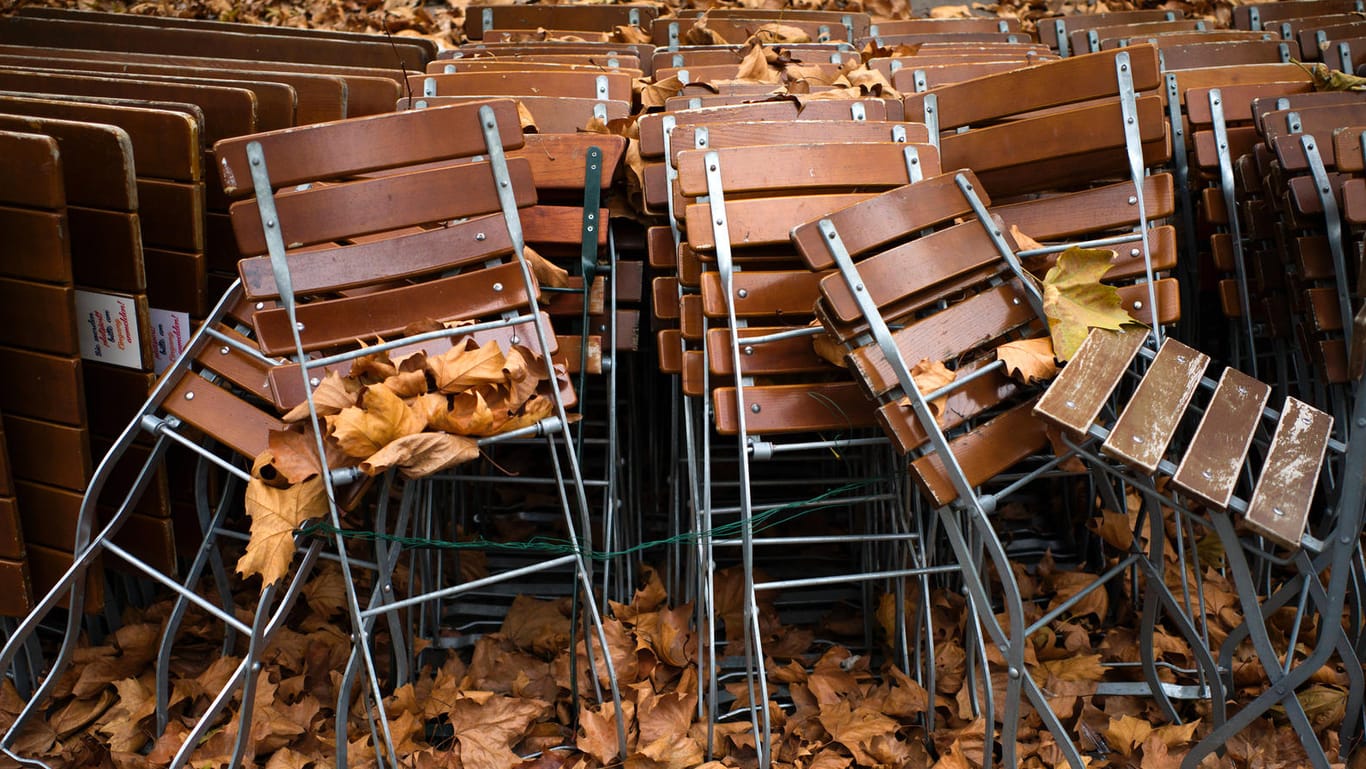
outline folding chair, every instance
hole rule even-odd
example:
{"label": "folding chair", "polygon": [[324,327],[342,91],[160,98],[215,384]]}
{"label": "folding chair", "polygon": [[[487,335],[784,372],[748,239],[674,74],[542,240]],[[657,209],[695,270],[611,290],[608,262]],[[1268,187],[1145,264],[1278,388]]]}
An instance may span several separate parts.
{"label": "folding chair", "polygon": [[1176,12],[1153,9],[1091,14],[1083,14],[1044,19],[1038,25],[1038,37],[1041,42],[1051,47],[1064,57],[1083,52],[1073,49],[1071,45],[1071,33],[1078,31],[1125,24],[1148,23],[1178,20]]}
{"label": "folding chair", "polygon": [[[870,453],[864,461],[878,467],[877,445],[857,433],[873,423],[855,384],[812,353],[808,319],[813,298],[813,276],[794,262],[785,241],[792,225],[868,196],[869,191],[912,181],[938,161],[920,125],[868,122],[822,123],[799,120],[785,123],[705,123],[671,129],[669,151],[676,154],[677,179],[671,179],[673,215],[682,213],[677,250],[679,287],[694,286],[696,301],[681,301],[681,391],[694,399],[689,455],[696,532],[708,532],[724,524],[739,526],[739,538],[702,536],[698,555],[707,649],[715,656],[715,622],[710,606],[717,551],[738,547],[745,581],[743,616],[725,617],[727,642],[743,646],[743,675],[748,693],[748,712],[761,762],[767,761],[772,744],[769,689],[764,669],[764,648],[777,630],[761,615],[758,591],[784,590],[789,594],[842,582],[863,583],[924,576],[915,526],[897,508],[897,490],[882,480],[829,495],[829,484],[848,483],[849,465],[820,457],[828,451]],[[761,579],[754,565],[770,547],[810,547],[821,540],[875,552],[856,574],[835,563],[832,573],[812,578],[813,562],[784,579]],[[844,537],[756,535],[756,525],[786,510],[817,510],[834,505],[852,528]],[[791,469],[798,460],[825,471],[805,470],[809,482],[796,483]],[[708,705],[715,718],[715,657],[710,662]]]}
{"label": "folding chair", "polygon": [[[1037,335],[1044,325],[1040,298],[1018,257],[1003,220],[988,212],[989,202],[972,172],[963,170],[893,190],[794,229],[792,238],[810,269],[837,268],[821,280],[817,317],[845,352],[845,360],[877,407],[878,421],[899,452],[910,455],[909,475],[940,519],[978,621],[1005,660],[1004,718],[1000,734],[1003,766],[1015,766],[1016,738],[1022,696],[1029,699],[1073,767],[1084,765],[1076,747],[1023,663],[1027,636],[1067,611],[1071,602],[1039,617],[1027,617],[1009,556],[989,516],[1002,500],[1059,465],[1061,456],[1034,464],[998,491],[986,494],[980,487],[1049,445],[1042,425],[1031,416],[1034,389],[1012,381],[994,354],[996,344]],[[953,363],[956,373],[950,383],[931,389],[916,384],[911,360]],[[1143,566],[1150,584],[1160,584],[1161,550],[1147,555],[1135,552],[1087,589],[1087,593],[1131,566]],[[986,576],[983,554],[990,559],[999,583],[1000,607],[1009,619],[1002,627]],[[970,689],[980,713],[994,714],[994,684],[987,683],[980,693]],[[1162,588],[1147,597],[1181,619],[1175,600]],[[1201,648],[1196,630],[1183,621],[1180,628],[1195,649]],[[1147,288],[1124,289],[1128,297],[1144,296]],[[1161,307],[1167,315],[1175,304],[1169,294]],[[1170,319],[1142,304],[1153,318]]]}
{"label": "folding chair", "polygon": [[[1234,369],[1225,369],[1217,384],[1203,375],[1209,358],[1171,339],[1157,353],[1142,349],[1127,334],[1096,330],[1039,401],[1034,413],[1065,431],[1070,445],[1091,464],[1187,516],[1203,508],[1205,519],[1219,535],[1247,622],[1224,643],[1220,668],[1228,670],[1232,649],[1249,636],[1272,685],[1204,737],[1183,760],[1184,767],[1194,767],[1272,707],[1282,706],[1314,767],[1330,766],[1295,691],[1335,653],[1342,656],[1350,681],[1343,731],[1344,756],[1360,728],[1363,673],[1340,620],[1362,522],[1361,462],[1366,461],[1366,448],[1355,425],[1346,445],[1331,438],[1333,417],[1297,399],[1287,398],[1279,413],[1266,408],[1270,387]],[[1296,629],[1304,623],[1306,609],[1317,612],[1318,632],[1311,651],[1295,665],[1297,629],[1291,633],[1285,653],[1275,647],[1265,624],[1269,613],[1299,597]],[[1296,572],[1270,596],[1262,598],[1244,551],[1260,554],[1270,546],[1286,550]],[[1096,416],[1112,382],[1119,382],[1139,351],[1148,370],[1117,418]],[[1209,393],[1207,402],[1190,410],[1199,416],[1199,426],[1183,450],[1171,440],[1198,392]],[[1336,465],[1347,473],[1330,487],[1325,515],[1315,517],[1320,472]],[[1244,538],[1234,526],[1235,513],[1257,538]],[[1358,397],[1354,419],[1366,419],[1366,402]],[[1171,479],[1163,492],[1152,483],[1156,475]],[[1270,440],[1264,443],[1264,426],[1275,423]],[[1326,586],[1318,576],[1326,569],[1332,571]]]}
{"label": "folding chair", "polygon": [[[247,200],[234,205],[234,221],[244,252],[271,254],[241,263],[248,296],[285,301],[283,311],[257,313],[255,326],[263,349],[279,353],[293,344],[299,355],[373,333],[392,337],[416,318],[483,321],[308,362],[297,374],[316,387],[317,376],[364,352],[422,344],[430,352],[468,334],[482,344],[527,345],[546,368],[550,414],[532,425],[479,439],[484,450],[525,437],[546,446],[567,544],[565,554],[461,584],[441,585],[441,569],[416,569],[422,579],[404,599],[394,595],[391,576],[403,549],[386,546],[367,608],[353,598],[349,606],[358,636],[338,701],[338,761],[346,752],[345,726],[350,682],[358,669],[366,672],[371,690],[378,691],[368,638],[374,622],[400,610],[484,590],[529,574],[568,568],[588,596],[587,618],[596,625],[600,652],[587,645],[592,672],[600,669],[594,658],[607,652],[579,531],[586,531],[588,508],[578,457],[566,435],[573,395],[550,368],[557,340],[541,310],[538,285],[522,252],[524,234],[518,209],[534,201],[530,162],[504,154],[521,140],[513,102],[501,101],[397,113],[386,124],[347,121],[309,131],[277,132],[221,143],[216,148],[226,178],[238,180],[255,170],[252,186],[238,182],[233,191],[257,193],[257,207]],[[448,272],[455,268],[463,270],[428,282],[291,306],[283,278],[288,277],[295,295],[323,295],[372,281]],[[405,141],[404,153],[369,152],[331,161],[309,152],[343,142],[381,141],[389,130],[419,138]],[[291,255],[288,276],[278,273],[273,212],[257,213],[262,201],[271,209],[266,182],[280,189],[273,198],[283,236],[304,247],[352,238],[356,245],[301,250]],[[358,181],[303,190],[292,189],[302,181],[349,177],[365,173]],[[449,531],[448,520],[413,520],[414,531]],[[618,703],[619,695],[610,661],[603,657],[601,669]],[[431,164],[477,152],[488,161]],[[391,630],[391,642],[401,655],[408,646],[401,630]],[[278,158],[268,178],[252,158]],[[333,260],[355,256],[353,270],[337,270]],[[402,507],[394,531],[400,536],[408,525]],[[389,202],[385,206],[367,207],[367,193]],[[416,163],[427,169],[411,173],[393,173]],[[462,486],[474,481],[463,472],[453,477]],[[410,229],[428,222],[446,223],[433,229]],[[361,238],[371,232],[395,233],[378,239]],[[384,726],[382,699],[373,699]]]}

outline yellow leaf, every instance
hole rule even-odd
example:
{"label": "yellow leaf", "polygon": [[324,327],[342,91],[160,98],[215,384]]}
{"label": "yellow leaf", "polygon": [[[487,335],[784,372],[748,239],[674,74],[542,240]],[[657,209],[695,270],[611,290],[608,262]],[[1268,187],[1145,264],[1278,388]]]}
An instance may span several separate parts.
{"label": "yellow leaf", "polygon": [[1366,78],[1336,70],[1331,69],[1324,63],[1314,63],[1308,66],[1301,62],[1294,62],[1307,72],[1311,77],[1315,91],[1366,91]]}
{"label": "yellow leaf", "polygon": [[547,397],[538,395],[527,401],[523,406],[520,412],[499,425],[495,432],[506,432],[533,425],[549,416],[553,410],[553,402]]}
{"label": "yellow leaf", "polygon": [[315,477],[287,488],[277,488],[267,485],[259,477],[253,477],[248,485],[245,498],[245,509],[251,519],[249,540],[244,555],[238,560],[237,571],[245,576],[261,575],[263,588],[272,584],[287,574],[295,552],[293,533],[302,523],[327,514],[327,500],[322,478]]}
{"label": "yellow leaf", "polygon": [[341,449],[349,456],[367,459],[395,439],[422,431],[426,425],[426,419],[411,409],[393,391],[381,384],[367,386],[362,400],[363,408],[348,408],[337,414],[326,418],[330,433],[337,441]]}
{"label": "yellow leaf", "polygon": [[1101,284],[1100,279],[1111,267],[1114,252],[1100,249],[1084,249],[1073,247],[1064,252],[1045,276],[1043,290],[1043,307],[1048,320],[1056,358],[1065,361],[1074,355],[1092,328],[1118,329],[1125,324],[1136,323],[1121,306],[1119,294],[1114,287]]}
{"label": "yellow leaf", "polygon": [[997,347],[996,352],[999,359],[1004,362],[1010,375],[1027,385],[1050,380],[1056,376],[1058,369],[1054,357],[1052,340],[1048,337],[1010,341]]}
{"label": "yellow leaf", "polygon": [[1196,719],[1183,724],[1171,724],[1154,729],[1151,736],[1160,739],[1163,744],[1169,748],[1184,746],[1194,740],[1195,733],[1200,723],[1200,719]]}
{"label": "yellow leaf", "polygon": [[371,476],[377,475],[392,467],[398,467],[405,478],[424,477],[465,462],[471,461],[479,456],[479,449],[476,442],[469,437],[443,432],[421,432],[396,438],[359,465],[361,470]]}

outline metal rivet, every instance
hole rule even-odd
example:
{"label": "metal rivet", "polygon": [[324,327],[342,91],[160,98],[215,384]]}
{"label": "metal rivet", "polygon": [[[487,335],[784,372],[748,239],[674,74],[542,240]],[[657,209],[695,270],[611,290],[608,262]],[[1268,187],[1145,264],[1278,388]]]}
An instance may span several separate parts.
{"label": "metal rivet", "polygon": [[254,662],[252,668],[253,672],[259,672],[262,666],[260,662]]}
{"label": "metal rivet", "polygon": [[251,164],[254,166],[259,166],[261,162],[260,157],[253,157],[251,160]]}
{"label": "metal rivet", "polygon": [[828,239],[834,240],[836,237],[836,233],[832,231],[832,232],[828,233]]}
{"label": "metal rivet", "polygon": [[1184,364],[1187,360],[1186,356],[1178,354],[1176,357],[1177,362]]}
{"label": "metal rivet", "polygon": [[301,322],[296,322],[295,327],[297,331],[301,331],[305,330],[305,325]]}
{"label": "metal rivet", "polygon": [[754,353],[754,347],[746,345],[743,349],[743,353],[748,356],[752,356]]}
{"label": "metal rivet", "polygon": [[519,336],[513,335],[510,339],[511,344],[519,344],[521,340]]}
{"label": "metal rivet", "polygon": [[865,288],[863,284],[857,284],[855,287],[855,291],[858,292],[862,292],[866,289]]}
{"label": "metal rivet", "polygon": [[503,289],[503,283],[494,283],[492,287],[494,292],[501,292]]}
{"label": "metal rivet", "polygon": [[1273,514],[1277,517],[1284,517],[1286,514],[1282,509],[1278,508],[1273,508]]}
{"label": "metal rivet", "polygon": [[259,311],[264,309],[266,303],[262,302],[257,302],[255,306],[255,309]]}
{"label": "metal rivet", "polygon": [[719,218],[715,220],[715,225],[720,226],[724,225],[724,219],[719,219]]}
{"label": "metal rivet", "polygon": [[1202,477],[1207,480],[1213,480],[1213,475],[1210,470],[1205,470],[1200,473]]}
{"label": "metal rivet", "polygon": [[1136,205],[1138,201],[1136,196],[1129,196],[1127,201],[1129,205]]}
{"label": "metal rivet", "polygon": [[184,399],[188,401],[194,399],[195,395],[194,391],[185,392]]}
{"label": "metal rivet", "polygon": [[222,346],[219,351],[221,355],[225,355],[229,354],[230,350],[229,346]]}
{"label": "metal rivet", "polygon": [[1017,297],[1013,297],[1012,300],[1012,304],[1018,306],[1020,303],[1020,299]]}
{"label": "metal rivet", "polygon": [[1132,442],[1136,444],[1141,444],[1144,442],[1142,437],[1135,434],[1132,438]]}
{"label": "metal rivet", "polygon": [[315,388],[319,386],[321,381],[318,377],[311,377],[309,380],[310,385]]}
{"label": "metal rivet", "polygon": [[265,222],[267,229],[273,229],[276,225],[276,221],[273,219],[269,219]]}
{"label": "metal rivet", "polygon": [[509,186],[509,182],[506,180],[501,180],[500,182],[500,186],[504,188],[506,188]]}
{"label": "metal rivet", "polygon": [[1140,250],[1136,248],[1130,250],[1131,257],[1138,257],[1140,254]]}
{"label": "metal rivet", "polygon": [[475,237],[476,241],[484,241],[486,238],[486,234],[481,232],[477,233]]}
{"label": "metal rivet", "polygon": [[1067,408],[1072,409],[1076,408],[1076,404],[1075,401],[1069,400],[1064,403]]}
{"label": "metal rivet", "polygon": [[489,129],[493,129],[495,127],[495,123],[491,122],[485,122],[485,127]]}
{"label": "metal rivet", "polygon": [[745,289],[739,289],[737,292],[737,296],[742,299],[748,297],[748,291]]}
{"label": "metal rivet", "polygon": [[709,171],[715,172],[717,170],[717,166],[713,164],[709,166]]}
{"label": "metal rivet", "polygon": [[1018,668],[1012,666],[1008,670],[1008,676],[1012,679],[1016,679],[1020,678],[1021,674]]}
{"label": "metal rivet", "polygon": [[1137,310],[1142,309],[1143,305],[1141,300],[1134,300],[1132,307]]}
{"label": "metal rivet", "polygon": [[758,404],[752,404],[750,410],[754,413],[760,413],[762,407]]}

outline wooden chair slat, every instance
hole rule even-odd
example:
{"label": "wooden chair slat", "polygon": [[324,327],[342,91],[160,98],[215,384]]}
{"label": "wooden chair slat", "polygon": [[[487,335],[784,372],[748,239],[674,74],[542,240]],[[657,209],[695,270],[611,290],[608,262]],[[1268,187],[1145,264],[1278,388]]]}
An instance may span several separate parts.
{"label": "wooden chair slat", "polygon": [[[487,163],[441,166],[430,170],[350,183],[282,193],[275,197],[281,232],[287,247],[313,244],[352,236],[398,229],[410,225],[445,221],[499,210],[498,188]],[[230,210],[239,250],[244,257],[266,252],[265,237],[256,200],[235,202]],[[509,159],[508,168],[518,206],[535,202],[530,165],[523,159]],[[367,205],[367,201],[387,201],[385,205]]]}
{"label": "wooden chair slat", "polygon": [[[810,315],[818,293],[818,286],[824,274],[806,271],[747,271],[736,273],[733,277],[734,303],[735,311],[738,317],[790,316],[805,317]],[[727,318],[727,310],[719,272],[709,271],[701,275],[701,293],[704,314],[710,318]]]}
{"label": "wooden chair slat", "polygon": [[[832,370],[832,365],[815,353],[811,337],[793,337],[788,339],[743,347],[744,354],[741,358],[742,374],[746,376],[757,376]],[[721,376],[733,376],[734,372],[730,346],[729,330],[725,329],[712,329],[707,332],[706,343],[707,359],[712,373]],[[790,330],[790,327],[750,326],[736,330],[744,345],[743,339]]]}
{"label": "wooden chair slat", "polygon": [[1319,473],[1331,434],[1333,420],[1331,416],[1292,397],[1287,398],[1256,488],[1250,501],[1245,520],[1250,529],[1286,547],[1297,548],[1306,526]]}
{"label": "wooden chair slat", "polygon": [[189,372],[169,393],[164,406],[167,412],[206,433],[244,457],[255,457],[268,448],[269,430],[284,430],[286,425],[276,418],[230,393],[193,372]]}
{"label": "wooden chair slat", "polygon": [[207,258],[203,253],[186,253],[147,247],[142,250],[146,276],[146,290],[149,306],[161,309],[188,313],[193,318],[202,318],[210,312],[212,298],[208,295],[207,284],[208,269]]}
{"label": "wooden chair slat", "polygon": [[81,427],[85,421],[86,403],[81,358],[52,355],[0,346],[0,368],[5,371],[10,380],[0,394],[0,408],[6,414],[12,414],[55,423]]}
{"label": "wooden chair slat", "polygon": [[1130,329],[1118,331],[1092,330],[1087,339],[1039,400],[1034,410],[1036,415],[1062,428],[1074,436],[1084,435],[1141,347],[1147,335],[1146,330]]}
{"label": "wooden chair slat", "polygon": [[0,114],[0,130],[43,134],[53,137],[61,154],[66,200],[68,204],[122,211],[137,210],[137,190],[134,184],[133,148],[126,132],[114,126],[46,118]]}
{"label": "wooden chair slat", "polygon": [[[297,294],[306,294],[358,287],[387,278],[403,279],[430,273],[512,253],[512,243],[503,217],[499,214],[481,217],[416,234],[382,239],[369,243],[291,254],[289,258],[292,284]],[[245,294],[252,299],[277,298],[278,293],[269,257],[254,257],[241,260],[238,264]]]}
{"label": "wooden chair slat", "polygon": [[[1017,382],[1000,371],[980,376],[952,391],[946,398],[940,411],[940,428],[950,430],[996,407],[1018,394],[1021,388]],[[878,409],[878,418],[899,453],[907,454],[923,446],[928,439],[924,427],[911,409],[907,397],[880,405]],[[960,368],[956,373],[962,377],[990,362],[980,359]]]}
{"label": "wooden chair slat", "polygon": [[1162,459],[1209,362],[1208,356],[1169,338],[1163,345],[1102,446],[1102,451],[1126,462],[1148,474],[1153,473]]}
{"label": "wooden chair slat", "polygon": [[[844,431],[876,425],[874,406],[855,382],[834,382],[830,383],[754,386],[745,388],[746,428],[752,434],[779,434],[791,432]],[[717,432],[723,435],[734,435],[739,431],[734,387],[718,387],[712,392]]]}
{"label": "wooden chair slat", "polygon": [[[75,295],[71,286],[60,286],[8,279],[0,279],[0,325],[8,329],[6,340],[9,344],[58,355],[74,356],[79,354],[79,331],[75,324]],[[43,317],[47,322],[33,323],[34,317]]]}
{"label": "wooden chair slat", "polygon": [[[417,319],[455,320],[497,313],[500,309],[524,306],[528,298],[518,263],[504,265],[400,288],[379,291],[318,304],[304,305],[297,307],[297,321],[305,326],[301,334],[306,352],[367,338],[392,337]],[[253,318],[259,347],[269,355],[289,354],[295,347],[288,319],[283,308],[256,312]]]}
{"label": "wooden chair slat", "polygon": [[1173,485],[1189,495],[1221,510],[1226,508],[1231,498],[1262,412],[1270,393],[1270,387],[1233,368],[1226,368],[1201,421],[1172,480]]}
{"label": "wooden chair slat", "polygon": [[[875,188],[897,186],[908,182],[909,173],[906,166],[905,145],[883,144],[827,144],[783,145],[758,149],[745,147],[718,150],[722,186],[729,192],[743,193],[747,192],[855,187]],[[705,160],[706,150],[691,150],[679,154],[679,189],[682,195],[693,197],[707,194]],[[926,176],[933,175],[939,170],[939,155],[931,145],[918,145],[919,162],[926,171]]]}
{"label": "wooden chair slat", "polygon": [[[730,236],[732,245],[747,247],[789,243],[793,227],[828,215],[872,197],[874,193],[853,193],[770,197],[727,201],[726,210],[731,223]],[[710,206],[706,203],[686,205],[684,221],[687,241],[695,250],[714,249],[716,244],[710,218]]]}
{"label": "wooden chair slat", "polygon": [[[1048,445],[1043,423],[1031,414],[1032,401],[1026,401],[969,432],[950,441],[952,452],[970,485],[980,485]],[[959,498],[940,455],[936,452],[910,462],[910,475],[935,507],[944,507]]]}

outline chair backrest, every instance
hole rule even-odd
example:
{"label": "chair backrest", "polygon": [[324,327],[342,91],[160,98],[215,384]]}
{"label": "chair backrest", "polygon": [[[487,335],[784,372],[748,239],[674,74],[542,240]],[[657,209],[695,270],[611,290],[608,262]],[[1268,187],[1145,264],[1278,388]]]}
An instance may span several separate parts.
{"label": "chair backrest", "polygon": [[1330,14],[1345,13],[1364,10],[1356,0],[1289,0],[1284,2],[1261,3],[1237,6],[1233,8],[1232,26],[1237,29],[1255,30],[1270,29],[1276,26],[1275,32],[1280,30],[1275,22],[1292,19]]}
{"label": "chair backrest", "polygon": [[472,4],[465,9],[464,31],[469,40],[483,39],[485,30],[534,30],[539,28],[585,30],[609,32],[619,26],[632,26],[646,28],[660,14],[660,7],[652,4],[588,5],[504,5]]}

